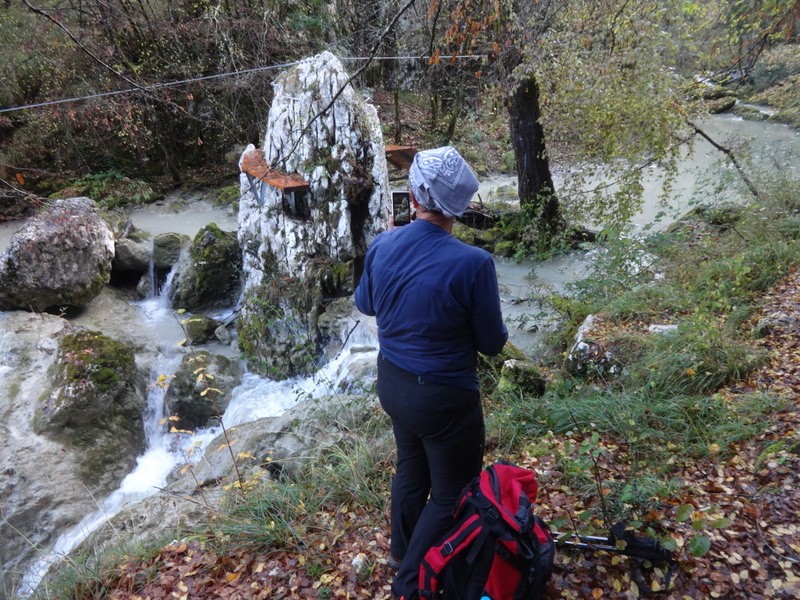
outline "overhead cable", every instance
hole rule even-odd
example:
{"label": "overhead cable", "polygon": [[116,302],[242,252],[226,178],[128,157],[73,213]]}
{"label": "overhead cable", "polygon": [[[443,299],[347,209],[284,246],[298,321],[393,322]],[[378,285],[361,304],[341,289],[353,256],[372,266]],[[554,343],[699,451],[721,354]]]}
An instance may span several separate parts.
{"label": "overhead cable", "polygon": [[[287,68],[299,64],[301,60],[279,64],[196,77],[182,80],[149,84],[136,87],[97,93],[83,96],[60,99],[4,108],[0,108],[0,114],[51,106],[72,103],[81,101],[145,91],[153,91],[198,82],[250,74],[254,73]],[[415,60],[428,59],[428,56],[382,56],[370,59],[376,61],[401,60]],[[477,59],[485,58],[487,55],[443,55],[438,57],[440,60]],[[369,57],[352,57],[340,59],[345,62],[370,60]]]}

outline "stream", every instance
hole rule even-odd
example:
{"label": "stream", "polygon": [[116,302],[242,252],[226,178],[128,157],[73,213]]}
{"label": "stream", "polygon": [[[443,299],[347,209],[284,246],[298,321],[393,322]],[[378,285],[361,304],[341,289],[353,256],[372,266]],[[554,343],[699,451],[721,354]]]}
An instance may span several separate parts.
{"label": "stream", "polygon": [[[99,509],[59,536],[56,544],[29,569],[18,592],[19,599],[29,597],[51,565],[73,550],[95,529],[129,505],[156,493],[167,484],[167,478],[175,466],[184,462],[191,446],[205,447],[219,432],[219,427],[202,430],[193,436],[166,433],[161,421],[165,415],[163,389],[153,385],[148,395],[144,418],[148,450],[139,458],[135,468],[109,497],[99,503]],[[545,288],[559,292],[567,292],[569,284],[585,276],[591,268],[591,257],[577,252],[545,261],[522,262],[500,259],[496,260],[504,316],[509,326],[511,341],[528,354],[535,353],[546,317],[532,297],[535,291]],[[248,374],[232,393],[230,404],[222,418],[226,427],[281,413],[302,398],[323,396],[332,392],[347,374],[351,348],[358,347],[361,358],[365,348],[377,355],[374,320],[362,319],[340,352],[314,376],[279,382]],[[707,171],[719,162],[721,154],[705,141],[698,141],[694,153],[683,158],[678,178],[673,187],[671,206],[665,207],[658,202],[661,176],[656,168],[649,170],[645,183],[645,201],[642,209],[632,222],[634,231],[650,227],[663,228],[683,214],[704,189]],[[752,155],[765,162],[781,162],[795,176],[800,175],[800,134],[791,128],[770,123],[745,121],[726,115],[709,118],[703,127],[719,142],[728,145],[733,134],[750,138]],[[192,236],[205,224],[214,222],[228,232],[237,229],[237,216],[200,200],[183,203],[167,202],[136,211],[130,216],[135,226],[154,235],[167,232],[179,232]],[[175,348],[183,333],[165,298],[156,296],[135,303],[138,320],[128,325],[150,332],[160,355],[151,372],[151,381],[161,374],[174,372],[183,356]],[[516,184],[513,176],[486,177],[478,193],[483,201],[491,200],[497,188]],[[0,223],[0,253],[20,224]],[[12,368],[6,365],[2,341],[5,332],[0,329],[0,383]],[[111,321],[115,314],[93,314],[91,304],[82,318],[95,322]],[[194,452],[192,460],[198,460],[202,453]]]}

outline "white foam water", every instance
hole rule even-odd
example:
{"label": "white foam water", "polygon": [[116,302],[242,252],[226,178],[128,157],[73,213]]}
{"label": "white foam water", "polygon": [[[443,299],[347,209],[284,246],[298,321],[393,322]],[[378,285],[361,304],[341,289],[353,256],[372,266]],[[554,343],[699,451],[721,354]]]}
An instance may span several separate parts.
{"label": "white foam water", "polygon": [[[41,557],[26,573],[16,594],[20,600],[30,597],[50,568],[65,557],[97,529],[127,507],[155,494],[166,487],[169,474],[180,465],[201,460],[204,448],[221,432],[219,427],[200,429],[193,435],[169,433],[165,424],[164,390],[156,385],[151,385],[143,418],[147,444],[147,451],[138,458],[136,466],[115,491],[99,505],[97,510],[60,535],[52,549]],[[363,348],[377,348],[377,342],[367,321],[356,326],[341,352],[312,376],[276,381],[247,373],[240,384],[231,392],[231,401],[221,419],[225,426],[230,427],[265,417],[277,416],[303,399],[323,396],[334,392],[350,376],[348,367],[353,358],[364,358]],[[145,318],[152,322],[169,319],[171,311],[155,298],[139,303]],[[174,373],[184,355],[176,352],[171,356],[163,356],[151,374],[151,380],[156,381],[160,375]]]}

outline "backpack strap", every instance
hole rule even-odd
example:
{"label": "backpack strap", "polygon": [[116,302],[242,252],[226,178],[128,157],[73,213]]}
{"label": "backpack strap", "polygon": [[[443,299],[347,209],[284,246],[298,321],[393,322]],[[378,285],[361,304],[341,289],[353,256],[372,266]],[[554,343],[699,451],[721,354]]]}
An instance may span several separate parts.
{"label": "backpack strap", "polygon": [[473,541],[480,536],[484,527],[478,514],[471,517],[458,529],[437,545],[430,548],[425,555],[420,566],[419,583],[420,594],[424,597],[434,597],[441,587],[441,576],[442,572],[458,550],[471,545]]}

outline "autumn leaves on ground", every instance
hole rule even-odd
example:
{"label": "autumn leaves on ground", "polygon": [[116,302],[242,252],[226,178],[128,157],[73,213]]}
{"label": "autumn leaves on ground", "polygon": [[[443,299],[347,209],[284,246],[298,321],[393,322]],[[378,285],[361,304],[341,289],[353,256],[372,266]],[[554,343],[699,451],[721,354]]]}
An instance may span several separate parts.
{"label": "autumn leaves on ground", "polygon": [[[537,511],[557,532],[605,535],[611,525],[623,521],[640,536],[656,536],[676,554],[676,566],[641,564],[616,554],[559,547],[547,598],[800,598],[800,536],[798,532],[800,439],[797,426],[800,409],[800,255],[795,238],[800,237],[800,189],[784,180],[757,205],[697,210],[674,227],[649,239],[608,242],[596,256],[596,271],[568,296],[542,297],[563,314],[563,323],[538,359],[549,385],[541,398],[524,388],[502,390],[489,362],[483,375],[489,462],[501,459],[532,468],[541,480]],[[209,510],[206,529],[168,533],[173,542],[148,550],[71,558],[41,594],[43,598],[189,599],[194,598],[390,598],[388,555],[388,500],[393,447],[386,419],[368,394],[352,436],[311,464],[302,478],[244,482],[219,509]],[[576,376],[563,370],[568,341],[587,314],[597,314],[593,345],[614,357],[617,370],[596,367]],[[669,333],[651,333],[651,324],[677,326]]]}

